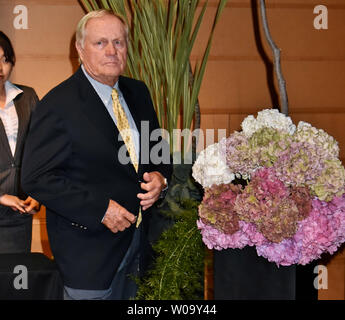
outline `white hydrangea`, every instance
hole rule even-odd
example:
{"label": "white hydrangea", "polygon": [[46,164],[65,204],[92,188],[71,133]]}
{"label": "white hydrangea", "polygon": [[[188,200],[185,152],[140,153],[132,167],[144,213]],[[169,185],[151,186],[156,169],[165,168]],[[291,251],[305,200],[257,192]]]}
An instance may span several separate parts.
{"label": "white hydrangea", "polygon": [[257,121],[253,115],[248,115],[243,121],[241,125],[243,132],[248,139],[253,134],[259,129]]}
{"label": "white hydrangea", "polygon": [[251,137],[255,132],[264,127],[268,127],[281,130],[293,135],[296,130],[296,126],[293,123],[290,117],[286,116],[275,109],[266,109],[259,112],[256,119],[251,115],[250,115],[244,119],[241,125],[243,131],[247,138]]}
{"label": "white hydrangea", "polygon": [[297,126],[297,132],[300,131],[305,131],[309,130],[313,131],[314,134],[317,134],[318,129],[317,129],[310,124],[310,123],[303,121],[299,121],[298,125]]}
{"label": "white hydrangea", "polygon": [[219,151],[219,145],[220,144],[216,143],[209,146],[205,149],[201,151],[192,168],[192,175],[196,181],[204,187],[210,187],[214,184],[218,185],[221,184],[227,184],[235,179],[235,175],[231,172],[227,166],[224,158]]}

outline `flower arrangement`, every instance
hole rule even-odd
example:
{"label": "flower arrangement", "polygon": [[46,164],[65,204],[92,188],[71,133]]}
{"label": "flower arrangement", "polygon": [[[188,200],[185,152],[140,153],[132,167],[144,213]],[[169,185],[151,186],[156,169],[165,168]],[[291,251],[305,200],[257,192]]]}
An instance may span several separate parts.
{"label": "flower arrangement", "polygon": [[334,253],[345,240],[345,170],[339,159],[339,150],[337,141],[321,129],[317,129],[305,122],[300,121],[296,127],[290,118],[271,108],[259,112],[256,118],[251,115],[244,119],[241,132],[235,132],[218,143],[211,145],[201,152],[193,166],[193,178],[204,187],[204,197],[198,209],[199,214],[198,227],[201,231],[203,241],[209,249],[243,248],[247,245],[256,247],[257,254],[279,265],[306,264],[319,257],[325,252]]}

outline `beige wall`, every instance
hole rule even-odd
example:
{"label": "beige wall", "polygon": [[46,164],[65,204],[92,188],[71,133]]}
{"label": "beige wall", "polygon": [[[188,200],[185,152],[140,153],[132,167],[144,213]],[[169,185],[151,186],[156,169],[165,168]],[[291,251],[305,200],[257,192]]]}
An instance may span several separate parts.
{"label": "beige wall", "polygon": [[[268,17],[272,35],[276,43],[282,50],[282,67],[287,86],[289,100],[290,114],[294,121],[303,120],[325,130],[338,140],[341,148],[341,159],[345,160],[345,137],[344,133],[345,107],[345,6],[344,0],[302,0],[266,0]],[[258,50],[253,29],[253,17],[250,0],[229,0],[218,26],[200,95],[200,104],[202,112],[201,127],[213,129],[224,128],[228,134],[237,129],[246,115],[255,113],[261,109],[272,106],[265,64]],[[71,74],[77,65],[76,53],[73,48],[73,35],[76,23],[84,13],[77,0],[25,0],[18,1],[0,0],[0,29],[6,32],[12,39],[18,56],[18,63],[12,79],[20,83],[33,86],[41,98],[51,88]],[[329,289],[319,291],[319,299],[344,299],[345,291],[345,253],[343,249],[328,262],[329,278]],[[44,211],[34,219],[33,251],[42,251],[50,255],[45,226]],[[217,0],[210,0],[204,23],[193,54],[193,63],[201,55],[216,7]],[[14,16],[13,9],[18,3],[27,6],[29,14],[29,30],[15,30],[12,24]],[[313,26],[314,15],[313,10],[317,4],[327,5],[329,12],[328,30],[316,30]],[[262,40],[263,52],[271,60],[271,53],[265,41]]]}

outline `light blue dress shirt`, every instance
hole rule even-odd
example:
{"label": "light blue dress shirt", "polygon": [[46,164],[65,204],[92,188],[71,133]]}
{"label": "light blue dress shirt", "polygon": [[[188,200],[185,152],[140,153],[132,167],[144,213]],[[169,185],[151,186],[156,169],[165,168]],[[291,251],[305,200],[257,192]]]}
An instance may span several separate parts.
{"label": "light blue dress shirt", "polygon": [[[116,126],[117,122],[114,114],[113,107],[112,96],[111,96],[113,88],[107,85],[103,84],[96,80],[91,77],[86,71],[83,65],[81,67],[85,75],[90,82],[93,87],[102,101]],[[139,160],[140,145],[139,142],[140,136],[134,120],[131,114],[127,104],[123,96],[121,90],[120,92],[118,80],[114,86],[114,88],[118,91],[119,99],[120,103],[124,110],[128,119],[129,124],[131,131],[133,141],[137,158]]]}

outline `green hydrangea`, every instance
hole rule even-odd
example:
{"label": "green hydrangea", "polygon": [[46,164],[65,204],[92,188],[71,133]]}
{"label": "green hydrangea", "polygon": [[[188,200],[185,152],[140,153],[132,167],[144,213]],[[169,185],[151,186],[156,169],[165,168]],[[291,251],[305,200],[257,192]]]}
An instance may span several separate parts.
{"label": "green hydrangea", "polygon": [[280,153],[285,150],[288,149],[293,140],[291,136],[287,133],[279,130],[267,127],[264,127],[259,130],[253,134],[249,140],[249,143],[253,160],[251,161],[256,161],[259,166],[271,167],[275,162],[277,160]]}
{"label": "green hydrangea", "polygon": [[309,186],[313,194],[317,196],[320,200],[325,201],[331,201],[334,196],[340,196],[344,193],[345,179],[345,171],[340,160],[336,159],[330,160],[324,160],[324,168],[321,173],[316,179],[314,183]]}

